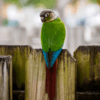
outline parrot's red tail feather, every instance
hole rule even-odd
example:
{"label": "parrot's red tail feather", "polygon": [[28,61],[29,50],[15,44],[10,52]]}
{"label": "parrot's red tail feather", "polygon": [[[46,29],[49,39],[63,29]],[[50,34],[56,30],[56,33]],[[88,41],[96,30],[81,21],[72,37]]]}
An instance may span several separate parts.
{"label": "parrot's red tail feather", "polygon": [[50,86],[51,82],[52,84],[51,79],[52,78],[51,75],[52,77],[51,70],[47,68],[47,65],[46,67],[46,93],[50,93],[51,89]]}
{"label": "parrot's red tail feather", "polygon": [[48,69],[46,65],[46,93],[48,93],[49,99],[50,100],[54,100],[56,93],[56,72],[57,64],[57,60],[56,60],[53,66],[51,67],[53,68]]}

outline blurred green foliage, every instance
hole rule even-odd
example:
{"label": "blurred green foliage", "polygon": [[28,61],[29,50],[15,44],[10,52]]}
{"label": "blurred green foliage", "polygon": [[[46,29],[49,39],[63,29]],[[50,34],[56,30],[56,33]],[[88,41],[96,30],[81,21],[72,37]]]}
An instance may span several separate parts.
{"label": "blurred green foliage", "polygon": [[2,24],[5,26],[7,26],[8,22],[8,19],[4,19],[6,20],[3,20]]}
{"label": "blurred green foliage", "polygon": [[[91,3],[99,4],[100,6],[100,0],[87,0]],[[80,0],[73,0],[70,2],[74,5]]]}
{"label": "blurred green foliage", "polygon": [[34,5],[35,7],[42,6],[40,5],[44,6],[49,9],[54,8],[55,8],[56,4],[56,1],[58,0],[4,0],[5,2],[10,3],[16,4],[19,8],[20,7],[31,5]]}
{"label": "blurred green foliage", "polygon": [[92,3],[96,3],[100,5],[100,0],[87,0]]}

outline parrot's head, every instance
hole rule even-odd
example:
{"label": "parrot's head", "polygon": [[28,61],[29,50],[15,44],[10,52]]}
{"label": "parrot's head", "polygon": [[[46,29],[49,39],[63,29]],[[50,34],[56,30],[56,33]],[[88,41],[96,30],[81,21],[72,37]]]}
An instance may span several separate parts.
{"label": "parrot's head", "polygon": [[41,21],[44,22],[50,22],[54,20],[58,17],[52,10],[48,9],[44,10],[40,13]]}

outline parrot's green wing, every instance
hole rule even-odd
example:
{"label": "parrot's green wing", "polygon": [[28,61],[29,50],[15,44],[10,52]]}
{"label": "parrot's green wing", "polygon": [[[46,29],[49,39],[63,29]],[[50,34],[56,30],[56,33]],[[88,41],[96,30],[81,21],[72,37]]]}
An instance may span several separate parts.
{"label": "parrot's green wing", "polygon": [[47,22],[44,22],[42,28],[41,37],[42,49],[46,64],[48,68],[51,68],[56,60],[58,56],[62,50],[62,47],[64,43],[65,37],[65,32],[66,34],[65,29],[65,27],[63,22],[61,22],[60,18],[55,19],[54,21],[46,23]]}
{"label": "parrot's green wing", "polygon": [[51,49],[51,51],[56,51],[62,48],[62,47],[64,43],[65,37],[65,32],[66,34],[65,30],[65,26],[63,22],[61,22],[60,18],[58,18],[53,21],[48,23],[44,22],[42,27],[41,36],[41,40],[42,48],[45,52],[49,52],[49,49]]}

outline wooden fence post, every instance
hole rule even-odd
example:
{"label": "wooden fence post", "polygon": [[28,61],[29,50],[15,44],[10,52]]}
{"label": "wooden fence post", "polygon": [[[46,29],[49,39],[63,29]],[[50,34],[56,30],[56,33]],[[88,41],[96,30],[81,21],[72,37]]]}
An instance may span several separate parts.
{"label": "wooden fence post", "polygon": [[100,100],[100,46],[81,46],[74,52],[74,56],[77,61],[77,100]]}
{"label": "wooden fence post", "polygon": [[28,56],[32,50],[31,46],[24,45],[20,46],[22,45],[18,46],[20,45],[1,45],[0,48],[0,55],[11,55],[12,57],[13,74],[13,100],[24,100],[25,96],[25,67]]}
{"label": "wooden fence post", "polygon": [[12,57],[10,56],[0,56],[0,100],[12,100]]}
{"label": "wooden fence post", "polygon": [[4,45],[1,45],[0,48],[0,55],[11,55],[12,56],[12,60],[13,72],[13,77],[14,75],[13,80],[13,90],[25,90],[25,63],[28,57],[28,55],[31,51],[33,49],[29,46],[22,46],[24,45],[20,46],[16,45],[17,46],[11,45],[13,46],[6,45],[8,46]]}
{"label": "wooden fence post", "polygon": [[[25,100],[49,100],[48,98],[48,94],[45,93],[45,80],[46,76],[45,69],[45,64],[44,57],[42,53],[42,50],[38,49],[40,50],[33,50],[33,51],[29,56],[26,66],[25,75],[26,75],[25,84]],[[75,97],[76,89],[76,63],[75,59],[71,57],[71,56],[67,50],[62,50],[62,51],[58,58],[57,76],[56,89],[56,99],[54,100],[75,100],[76,96]]]}

